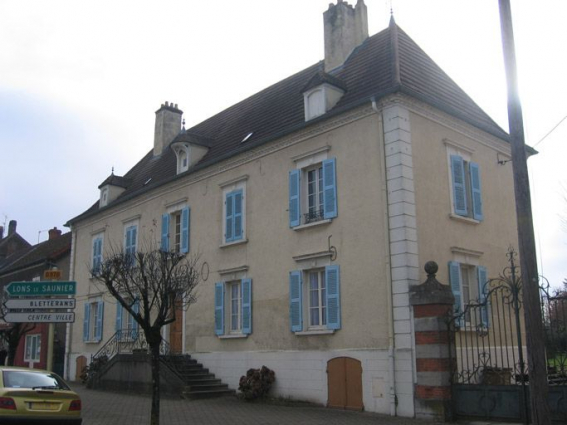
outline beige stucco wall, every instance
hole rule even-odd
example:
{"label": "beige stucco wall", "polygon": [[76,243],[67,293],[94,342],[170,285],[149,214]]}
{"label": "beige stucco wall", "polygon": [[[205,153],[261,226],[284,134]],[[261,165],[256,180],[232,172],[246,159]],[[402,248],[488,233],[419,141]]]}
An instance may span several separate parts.
{"label": "beige stucco wall", "polygon": [[[102,290],[87,276],[93,235],[103,229],[105,252],[112,246],[122,246],[124,222],[134,217],[139,221],[139,243],[159,235],[160,218],[167,205],[186,199],[191,211],[191,252],[200,254],[201,262],[206,262],[210,271],[207,281],[202,282],[197,289],[198,301],[186,312],[185,347],[186,352],[277,350],[314,350],[357,348],[386,348],[388,343],[387,248],[384,226],[386,212],[381,164],[380,126],[378,116],[366,108],[343,122],[328,123],[316,126],[313,136],[296,143],[297,134],[284,141],[277,141],[215,167],[219,172],[189,183],[187,179],[163,187],[137,200],[130,201],[95,218],[85,220],[75,227],[75,278],[79,283],[77,296],[80,301]],[[329,235],[338,252],[334,264],[340,265],[342,329],[332,335],[296,336],[289,329],[289,272],[301,268],[292,257],[328,250]],[[288,227],[288,172],[296,166],[292,158],[329,145],[328,157],[337,157],[338,217],[331,222],[296,231]],[[247,265],[246,276],[253,279],[253,332],[248,338],[223,340],[214,335],[214,283],[228,277],[219,275],[218,271]],[[222,247],[222,216],[223,206],[222,183],[246,176],[246,243]],[[83,344],[82,339],[82,306],[77,308],[77,319],[73,328],[71,353],[94,353],[114,334],[115,302],[105,295],[105,318],[103,342]]]}
{"label": "beige stucco wall", "polygon": [[[514,192],[511,161],[501,165],[497,163],[498,157],[510,156],[509,144],[479,131],[463,123],[449,125],[435,116],[424,117],[423,113],[415,112],[411,115],[412,126],[420,130],[412,132],[414,160],[414,175],[425,177],[416,179],[416,203],[420,266],[433,259],[439,264],[438,280],[449,285],[448,270],[448,262],[456,259],[450,247],[456,247],[478,252],[480,265],[487,267],[489,277],[496,277],[507,264],[506,252],[509,246],[517,247],[517,237]],[[479,164],[480,168],[484,219],[479,223],[459,219],[452,216],[450,168],[447,151],[447,144],[456,143],[472,151],[471,160]]]}

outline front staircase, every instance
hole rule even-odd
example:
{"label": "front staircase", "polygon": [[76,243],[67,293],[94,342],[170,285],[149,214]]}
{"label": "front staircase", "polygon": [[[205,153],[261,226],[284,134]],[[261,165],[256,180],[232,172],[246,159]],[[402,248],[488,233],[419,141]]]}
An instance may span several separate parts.
{"label": "front staircase", "polygon": [[217,397],[236,394],[234,390],[228,388],[228,385],[223,383],[211,373],[199,363],[189,355],[161,355],[162,363],[172,370],[184,383],[185,387],[183,391],[183,396],[188,399],[195,399]]}

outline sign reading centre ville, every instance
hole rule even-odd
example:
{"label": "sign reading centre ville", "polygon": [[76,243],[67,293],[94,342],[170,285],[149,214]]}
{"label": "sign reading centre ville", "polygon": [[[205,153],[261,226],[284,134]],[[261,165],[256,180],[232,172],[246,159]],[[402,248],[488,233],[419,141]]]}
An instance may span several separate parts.
{"label": "sign reading centre ville", "polygon": [[5,315],[4,320],[8,323],[73,323],[75,318],[75,313],[63,312],[58,313],[44,312],[10,312]]}
{"label": "sign reading centre ville", "polygon": [[12,282],[5,286],[5,290],[10,296],[17,297],[48,296],[62,296],[75,295],[76,291],[76,281],[59,281],[55,282],[41,281],[39,282]]}

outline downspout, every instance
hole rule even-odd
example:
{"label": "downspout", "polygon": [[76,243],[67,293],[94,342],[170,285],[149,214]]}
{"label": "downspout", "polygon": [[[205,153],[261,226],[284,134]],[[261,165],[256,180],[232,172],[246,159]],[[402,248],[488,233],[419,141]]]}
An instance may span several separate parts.
{"label": "downspout", "polygon": [[[392,290],[390,259],[389,217],[386,213],[385,220],[385,227],[387,235],[385,239],[386,250],[388,259],[386,263],[388,268],[386,275],[388,320],[389,324],[388,329],[388,354],[389,376],[389,389],[390,411],[390,416],[397,416],[397,405],[395,367],[395,345],[394,330]],[[387,199],[388,199],[387,183],[386,179],[385,144],[381,158],[381,164],[385,178],[382,187],[386,201],[386,205],[388,205]],[[376,99],[372,96],[372,108],[381,120],[382,116],[377,106]],[[383,137],[383,141],[386,139]]]}
{"label": "downspout", "polygon": [[[70,352],[72,341],[72,323],[67,323],[66,326],[65,347],[64,368],[64,379],[70,380]],[[72,233],[71,250],[70,256],[69,273],[69,280],[72,281],[74,280],[74,268],[75,264],[76,244],[76,232],[74,231],[72,226],[69,227]]]}

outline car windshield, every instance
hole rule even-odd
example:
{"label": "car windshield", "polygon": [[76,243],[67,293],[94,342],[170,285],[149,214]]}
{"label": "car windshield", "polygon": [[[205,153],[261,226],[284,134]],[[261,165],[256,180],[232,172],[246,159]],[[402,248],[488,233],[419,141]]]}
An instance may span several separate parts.
{"label": "car windshield", "polygon": [[54,389],[69,390],[69,388],[63,380],[57,375],[47,372],[44,373],[40,372],[16,371],[3,371],[3,382],[5,388],[21,388],[44,389]]}

